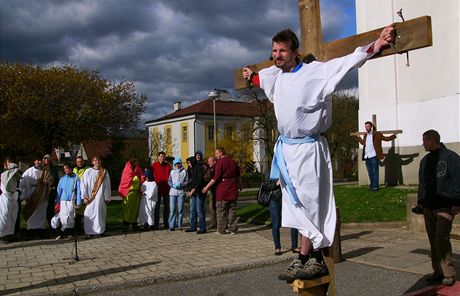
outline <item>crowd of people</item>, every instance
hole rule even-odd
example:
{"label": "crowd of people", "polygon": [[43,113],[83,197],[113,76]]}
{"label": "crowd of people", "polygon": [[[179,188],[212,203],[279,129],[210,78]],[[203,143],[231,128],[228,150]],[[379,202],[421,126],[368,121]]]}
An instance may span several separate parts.
{"label": "crowd of people", "polygon": [[[172,163],[167,162],[165,152],[158,152],[157,160],[143,170],[136,159],[128,159],[122,172],[118,192],[123,201],[120,214],[122,220],[121,229],[126,233],[130,227],[135,231],[160,229],[160,209],[163,204],[163,228],[169,231],[180,230],[202,234],[213,228],[220,234],[237,233],[236,204],[238,193],[242,188],[239,165],[225,154],[224,148],[217,148],[214,156],[208,158],[206,164],[203,160],[203,154],[199,151],[186,160],[186,169],[180,157],[176,157]],[[15,159],[9,155],[4,162],[4,171],[1,176],[0,221],[0,238],[6,242],[16,241],[20,239],[19,232],[21,213],[27,225],[27,239],[49,238],[48,228],[53,229],[56,239],[69,238],[76,234],[84,234],[86,238],[106,235],[107,204],[112,200],[112,193],[109,173],[102,165],[101,158],[95,155],[91,160],[92,166],[87,166],[84,159],[78,155],[74,164],[68,163],[63,164],[63,174],[60,178],[56,167],[51,164],[51,155],[35,156],[31,167],[21,174]],[[190,199],[190,228],[183,229],[184,205],[187,194]],[[206,211],[208,203],[211,217],[209,227],[206,222]]]}

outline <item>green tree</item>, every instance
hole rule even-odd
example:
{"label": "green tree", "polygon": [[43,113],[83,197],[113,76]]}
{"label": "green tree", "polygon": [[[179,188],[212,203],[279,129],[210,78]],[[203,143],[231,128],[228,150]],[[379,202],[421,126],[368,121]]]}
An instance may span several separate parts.
{"label": "green tree", "polygon": [[136,127],[144,110],[145,95],[136,93],[133,82],[125,81],[115,83],[102,76],[100,72],[95,70],[79,69],[73,66],[47,67],[32,65],[1,63],[0,68],[0,153],[8,153],[12,152],[25,154],[36,152],[50,152],[53,147],[61,146],[66,147],[69,142],[77,143],[87,140],[105,139],[116,134],[121,129]]}
{"label": "green tree", "polygon": [[356,162],[357,154],[356,155],[357,142],[356,137],[350,137],[350,132],[356,130],[358,123],[358,115],[359,103],[357,97],[350,92],[342,91],[340,92],[332,93],[332,122],[331,126],[324,135],[327,138],[334,167],[335,170],[343,170],[345,165],[353,164]]}

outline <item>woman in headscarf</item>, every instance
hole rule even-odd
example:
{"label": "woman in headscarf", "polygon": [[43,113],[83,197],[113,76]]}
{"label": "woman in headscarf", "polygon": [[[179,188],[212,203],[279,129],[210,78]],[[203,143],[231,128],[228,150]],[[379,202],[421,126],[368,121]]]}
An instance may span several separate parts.
{"label": "woman in headscarf", "polygon": [[127,161],[123,170],[121,180],[118,191],[123,200],[122,215],[123,223],[122,228],[125,232],[130,223],[135,231],[138,227],[137,223],[141,197],[141,190],[140,192],[141,185],[145,178],[142,170],[138,165],[137,159],[131,159]]}

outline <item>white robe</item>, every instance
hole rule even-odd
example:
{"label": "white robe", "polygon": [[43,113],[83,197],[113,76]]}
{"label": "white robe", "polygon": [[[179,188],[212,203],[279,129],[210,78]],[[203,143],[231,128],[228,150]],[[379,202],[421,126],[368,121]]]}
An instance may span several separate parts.
{"label": "white robe", "polygon": [[62,231],[69,228],[73,228],[75,225],[75,209],[73,205],[74,203],[71,201],[66,201],[62,200],[61,202],[60,200],[60,208],[59,213],[54,216],[51,221],[51,225],[54,229],[61,228]]}
{"label": "white robe", "polygon": [[[304,64],[297,72],[289,73],[284,73],[278,68],[274,66],[264,69],[259,72],[260,85],[264,90],[268,98],[273,102],[280,134],[289,138],[299,138],[324,132],[330,127],[332,120],[332,104],[330,96],[336,86],[348,71],[363,64],[372,54],[365,53],[369,46],[359,48],[353,53],[341,58],[331,60],[327,62],[313,62],[309,64]],[[315,249],[332,245],[336,223],[336,214],[333,187],[332,168],[329,149],[326,139],[321,136],[318,141],[311,143],[289,145],[285,143],[282,147],[288,173],[302,206],[297,208],[292,204],[286,189],[284,180],[281,180],[283,196],[282,207],[282,227],[297,228],[302,235],[311,239]]]}
{"label": "white robe", "polygon": [[[106,224],[106,210],[107,212],[106,202],[111,201],[111,187],[109,174],[107,172],[102,184],[97,192],[96,196],[92,202],[86,206],[84,213],[84,224],[85,234],[90,235],[101,234],[105,232]],[[85,172],[81,181],[81,193],[82,199],[90,196],[96,181],[99,170],[88,168]]]}
{"label": "white robe", "polygon": [[[37,169],[34,165],[25,171],[22,176],[23,178],[20,182],[20,188],[22,192],[22,198],[29,199],[37,187],[38,181],[43,170]],[[44,229],[47,218],[46,213],[48,202],[45,198],[44,201],[38,205],[31,217],[27,221],[27,229]]]}
{"label": "white robe", "polygon": [[157,184],[153,181],[146,181],[142,184],[141,189],[142,193],[140,206],[139,211],[139,215],[138,222],[141,226],[146,223],[150,226],[153,226],[154,222],[154,210],[158,197],[158,188]]}
{"label": "white robe", "polygon": [[0,189],[3,192],[0,196],[0,237],[14,234],[15,225],[17,217],[18,209],[18,202],[17,204],[18,192],[10,192],[6,191],[4,184],[1,184]]}

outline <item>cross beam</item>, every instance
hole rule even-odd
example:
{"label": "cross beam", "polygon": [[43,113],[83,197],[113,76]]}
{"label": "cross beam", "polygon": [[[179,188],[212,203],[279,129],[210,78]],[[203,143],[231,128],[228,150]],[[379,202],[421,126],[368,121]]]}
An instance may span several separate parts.
{"label": "cross beam", "polygon": [[[302,46],[300,53],[302,57],[312,53],[319,61],[326,61],[352,53],[356,47],[368,44],[375,41],[384,27],[356,35],[326,43],[322,43],[322,37],[319,4],[319,0],[299,0],[299,9]],[[409,51],[421,48],[432,46],[432,39],[431,16],[423,16],[413,19],[395,23],[396,34],[395,43],[395,47],[398,51],[390,47],[373,56],[375,58],[386,56]],[[236,90],[246,88],[248,83],[242,77],[242,68],[234,70],[234,87]],[[250,69],[257,72],[262,69],[273,65],[273,62],[268,59],[257,64],[249,65]]]}
{"label": "cross beam", "polygon": [[[379,132],[383,134],[401,134],[404,132],[401,130],[376,130]],[[348,135],[352,136],[358,136],[368,134],[365,132],[361,132],[357,131],[359,132],[353,132]],[[377,118],[376,114],[373,114],[372,117],[372,122],[375,127],[377,127]]]}

